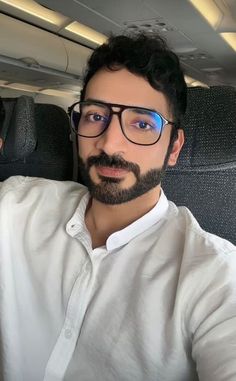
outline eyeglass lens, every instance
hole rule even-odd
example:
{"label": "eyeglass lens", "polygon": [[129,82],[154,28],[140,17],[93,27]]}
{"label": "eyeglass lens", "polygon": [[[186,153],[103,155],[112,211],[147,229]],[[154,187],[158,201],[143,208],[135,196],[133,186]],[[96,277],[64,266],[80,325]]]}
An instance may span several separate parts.
{"label": "eyeglass lens", "polygon": [[[151,144],[158,140],[163,126],[163,119],[158,113],[140,108],[125,108],[121,114],[121,125],[124,135],[130,140],[139,144]],[[105,105],[80,103],[76,105],[72,112],[72,125],[78,134],[87,137],[95,137],[101,135],[102,133],[107,127],[110,122],[112,114],[110,107]]]}

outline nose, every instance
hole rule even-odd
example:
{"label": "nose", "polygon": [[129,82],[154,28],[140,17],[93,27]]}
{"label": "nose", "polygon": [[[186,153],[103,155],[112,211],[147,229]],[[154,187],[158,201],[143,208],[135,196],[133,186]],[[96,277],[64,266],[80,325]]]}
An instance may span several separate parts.
{"label": "nose", "polygon": [[117,114],[113,114],[110,121],[109,125],[103,134],[100,136],[98,138],[96,146],[98,149],[103,151],[109,155],[120,154],[124,153],[126,151],[127,143],[129,143],[125,137],[122,131],[119,118]]}

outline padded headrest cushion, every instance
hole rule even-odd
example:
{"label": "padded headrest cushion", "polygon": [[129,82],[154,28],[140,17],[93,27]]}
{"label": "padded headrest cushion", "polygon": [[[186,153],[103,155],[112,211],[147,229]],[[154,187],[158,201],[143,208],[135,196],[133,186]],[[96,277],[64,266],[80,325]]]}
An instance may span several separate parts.
{"label": "padded headrest cushion", "polygon": [[186,114],[183,123],[183,129],[186,130],[186,141],[178,161],[178,164],[176,168],[200,170],[217,166],[235,167],[236,159],[236,91],[233,87],[219,86],[208,88],[188,88],[188,105]]}
{"label": "padded headrest cushion", "polygon": [[25,158],[27,156],[34,151],[37,142],[34,115],[34,101],[32,97],[24,96],[17,98],[0,98],[0,136],[3,140],[3,146],[1,149],[0,162],[10,162]]}

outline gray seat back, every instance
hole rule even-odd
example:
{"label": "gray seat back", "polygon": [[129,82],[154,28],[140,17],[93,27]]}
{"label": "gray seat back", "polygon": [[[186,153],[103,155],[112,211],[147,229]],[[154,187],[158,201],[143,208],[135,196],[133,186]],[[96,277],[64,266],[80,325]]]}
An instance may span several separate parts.
{"label": "gray seat back", "polygon": [[176,167],[168,169],[162,185],[167,197],[178,205],[185,205],[190,209],[202,227],[206,230],[227,239],[236,245],[236,88],[216,86],[209,88],[188,88],[188,103],[187,112],[183,122],[186,138],[185,144]]}

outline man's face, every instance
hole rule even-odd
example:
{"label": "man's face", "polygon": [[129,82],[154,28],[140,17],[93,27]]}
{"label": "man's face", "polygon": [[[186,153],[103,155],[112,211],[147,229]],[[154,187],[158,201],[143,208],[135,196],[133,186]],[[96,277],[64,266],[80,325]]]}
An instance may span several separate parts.
{"label": "man's face", "polygon": [[[156,144],[148,146],[137,145],[127,140],[122,132],[119,120],[117,115],[113,115],[109,126],[103,134],[95,138],[78,137],[80,172],[93,197],[106,204],[120,204],[134,199],[148,193],[159,191],[161,176],[166,165],[174,165],[176,161],[183,143],[183,131],[179,131],[178,138],[175,142],[171,151],[167,156],[170,139],[171,125],[165,125],[161,138]],[[85,100],[94,100],[102,102],[135,106],[142,107],[155,110],[161,114],[168,120],[173,120],[168,103],[164,95],[160,92],[153,89],[145,79],[132,73],[125,69],[114,71],[103,69],[96,73],[88,83],[85,96]]]}

